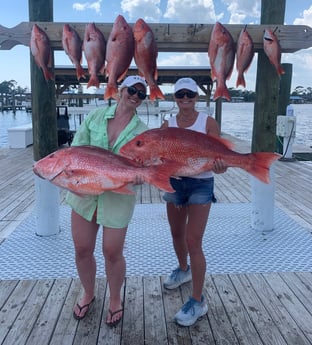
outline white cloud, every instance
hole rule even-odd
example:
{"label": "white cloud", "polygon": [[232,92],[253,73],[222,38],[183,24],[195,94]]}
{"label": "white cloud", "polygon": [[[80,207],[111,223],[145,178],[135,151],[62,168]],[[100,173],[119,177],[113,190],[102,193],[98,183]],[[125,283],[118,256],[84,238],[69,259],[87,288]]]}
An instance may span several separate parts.
{"label": "white cloud", "polygon": [[73,9],[77,10],[78,11],[84,11],[88,9],[94,10],[97,13],[101,13],[101,4],[102,0],[98,0],[94,2],[87,2],[81,3],[77,2],[73,4]]}
{"label": "white cloud", "polygon": [[166,11],[164,14],[165,18],[183,23],[213,23],[222,18],[223,14],[216,15],[213,0],[168,0]]}
{"label": "white cloud", "polygon": [[247,0],[223,0],[223,4],[224,3],[228,6],[227,9],[229,11],[230,15],[229,24],[239,24],[244,23],[244,21],[247,17],[251,17],[260,18],[261,13],[260,12],[260,0],[253,1]]}
{"label": "white cloud", "polygon": [[143,18],[145,21],[150,22],[155,22],[159,21],[162,14],[160,8],[160,0],[122,0],[121,3],[121,7],[122,11],[129,14],[129,18],[137,20],[139,18]]}
{"label": "white cloud", "polygon": [[207,66],[207,68],[209,68],[209,64],[208,53],[178,53],[174,54],[170,53],[163,53],[161,57],[159,58],[157,62],[158,66]]}
{"label": "white cloud", "polygon": [[312,4],[309,9],[303,11],[302,17],[301,18],[297,18],[295,19],[293,24],[296,25],[305,25],[312,26]]}
{"label": "white cloud", "polygon": [[[297,86],[301,86],[308,87],[312,85],[309,78],[307,80],[307,75],[312,75],[312,48],[309,49],[301,50],[291,54],[283,54],[287,63],[292,63],[293,65],[292,86],[292,90]],[[300,17],[295,19],[293,23],[295,25],[303,25],[312,26],[312,4],[308,9],[304,10]],[[306,81],[306,84],[301,81]]]}

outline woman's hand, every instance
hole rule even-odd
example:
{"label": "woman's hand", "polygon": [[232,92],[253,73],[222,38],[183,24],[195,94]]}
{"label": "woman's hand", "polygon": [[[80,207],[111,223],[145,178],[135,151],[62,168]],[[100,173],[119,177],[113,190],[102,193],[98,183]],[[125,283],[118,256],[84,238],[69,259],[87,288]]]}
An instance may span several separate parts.
{"label": "woman's hand", "polygon": [[213,166],[212,171],[217,174],[223,173],[226,172],[227,168],[227,166],[225,164],[223,159],[219,158],[218,158],[213,162]]}

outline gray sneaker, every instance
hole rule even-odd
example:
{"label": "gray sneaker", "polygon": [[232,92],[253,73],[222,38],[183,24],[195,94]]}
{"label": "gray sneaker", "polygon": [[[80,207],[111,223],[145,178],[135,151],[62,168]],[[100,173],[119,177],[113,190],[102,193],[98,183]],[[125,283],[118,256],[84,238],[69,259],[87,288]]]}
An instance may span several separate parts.
{"label": "gray sneaker", "polygon": [[179,267],[172,272],[170,276],[167,277],[164,283],[164,287],[167,289],[174,289],[178,287],[183,284],[192,280],[191,270],[189,264],[188,267],[186,271],[181,270],[180,267]]}
{"label": "gray sneaker", "polygon": [[199,318],[206,314],[208,310],[208,306],[203,296],[202,296],[200,302],[191,297],[189,299],[182,307],[178,313],[176,313],[174,318],[177,323],[182,326],[190,326],[194,324]]}

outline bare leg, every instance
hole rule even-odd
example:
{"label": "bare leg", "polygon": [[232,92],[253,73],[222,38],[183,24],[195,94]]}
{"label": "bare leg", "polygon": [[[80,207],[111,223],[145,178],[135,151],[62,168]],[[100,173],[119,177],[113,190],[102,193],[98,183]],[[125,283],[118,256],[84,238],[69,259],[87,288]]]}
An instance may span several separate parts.
{"label": "bare leg", "polygon": [[188,250],[190,257],[192,276],[193,292],[192,297],[197,300],[200,301],[202,293],[206,270],[206,262],[204,254],[202,248],[202,240],[206,226],[210,210],[211,203],[203,205],[188,205],[188,220],[186,230],[186,241]]}
{"label": "bare leg", "polygon": [[176,253],[180,268],[183,270],[187,270],[187,261],[188,251],[186,241],[186,232],[187,212],[187,208],[183,206],[184,207],[178,207],[171,203],[167,203],[167,214],[172,236],[173,244],[175,252]]}
{"label": "bare leg", "polygon": [[[96,264],[94,256],[94,252],[97,232],[99,227],[95,222],[90,222],[86,220],[74,211],[72,211],[71,219],[72,229],[72,234],[75,250],[75,257],[78,274],[81,282],[84,289],[84,293],[79,303],[82,306],[90,303],[94,296],[96,273]],[[82,316],[88,309],[79,310],[76,305],[75,310],[74,310],[77,316]]]}
{"label": "bare leg", "polygon": [[[114,229],[105,227],[103,235],[103,252],[105,259],[105,266],[108,283],[110,291],[110,298],[109,309],[113,312],[122,309],[121,288],[125,278],[126,268],[126,264],[125,259],[123,255],[123,250],[127,228],[119,229]],[[122,316],[122,311],[111,316],[109,313],[107,317],[107,322],[113,322],[120,319]]]}

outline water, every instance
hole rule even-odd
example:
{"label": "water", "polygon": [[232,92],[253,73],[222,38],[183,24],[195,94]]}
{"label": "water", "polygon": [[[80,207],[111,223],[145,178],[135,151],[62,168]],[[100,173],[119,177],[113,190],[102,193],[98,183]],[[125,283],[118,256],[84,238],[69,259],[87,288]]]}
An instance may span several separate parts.
{"label": "water", "polygon": [[[254,103],[223,103],[222,108],[222,131],[241,139],[250,141],[252,137],[253,115],[254,107]],[[295,143],[308,147],[312,147],[312,104],[294,104],[293,106],[296,119],[296,132]],[[29,123],[32,121],[31,114],[24,111],[16,111],[15,115],[12,111],[0,112],[0,147],[8,147],[8,136],[7,129],[13,127]],[[160,127],[161,118],[160,116],[150,115],[140,115],[150,128]],[[79,126],[79,120],[77,116],[70,116],[70,126],[72,130],[76,130]],[[174,106],[174,102],[167,102],[168,109]],[[213,108],[215,104],[212,102],[211,107]]]}

